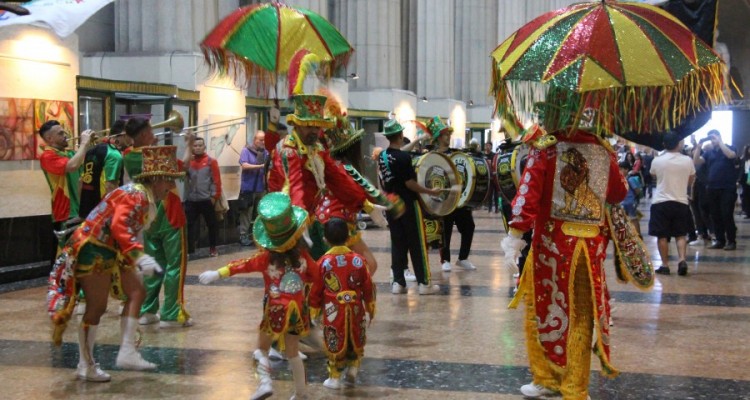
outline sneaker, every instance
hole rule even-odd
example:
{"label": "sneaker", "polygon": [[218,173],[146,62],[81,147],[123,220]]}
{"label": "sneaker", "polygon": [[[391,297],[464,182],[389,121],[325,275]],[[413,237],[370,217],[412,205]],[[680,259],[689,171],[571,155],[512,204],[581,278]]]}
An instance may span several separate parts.
{"label": "sneaker", "polygon": [[107,382],[111,380],[111,376],[107,373],[100,369],[100,364],[96,363],[92,365],[84,364],[79,364],[77,368],[77,378],[84,381],[97,382]]}
{"label": "sneaker", "polygon": [[687,275],[688,270],[688,266],[686,262],[687,261],[680,261],[678,264],[678,275],[683,276]]}
{"label": "sneaker", "polygon": [[286,360],[286,356],[273,347],[271,347],[268,353],[269,355],[269,359],[274,360]]}
{"label": "sneaker", "polygon": [[358,373],[358,367],[351,366],[347,368],[347,370],[345,374],[345,383],[346,387],[354,387],[356,382],[356,378]]}
{"label": "sneaker", "polygon": [[412,271],[407,269],[407,270],[404,271],[404,276],[406,281],[415,282],[416,282],[416,277]]}
{"label": "sneaker", "polygon": [[391,289],[392,294],[403,294],[407,293],[407,289],[405,286],[401,286],[399,283],[395,282],[393,282],[392,285],[392,291]]}
{"label": "sneaker", "polygon": [[218,256],[218,252],[216,248],[214,247],[210,247],[209,252],[209,257],[216,257]]}
{"label": "sneaker", "polygon": [[458,260],[456,263],[457,266],[461,267],[465,270],[476,270],[476,267],[467,259],[465,260]]}
{"label": "sneaker", "polygon": [[159,324],[159,328],[177,328],[190,327],[193,325],[193,321],[190,318],[185,321],[181,323],[177,321],[160,321]]}
{"label": "sneaker", "polygon": [[116,364],[118,368],[130,370],[152,370],[156,369],[157,365],[153,363],[149,362],[142,358],[141,354],[136,349],[128,350],[124,350],[121,348],[117,355]]}
{"label": "sneaker", "polygon": [[159,315],[150,313],[144,313],[139,319],[139,324],[142,325],[148,325],[157,323],[160,320]]}
{"label": "sneaker", "polygon": [[419,284],[419,286],[418,291],[420,295],[431,295],[438,294],[440,291],[440,286],[435,284]]}
{"label": "sneaker", "polygon": [[666,275],[670,275],[670,268],[667,266],[661,266],[654,271],[658,274]]}
{"label": "sneaker", "polygon": [[731,251],[736,250],[736,243],[734,242],[729,242],[723,249],[727,251]]}
{"label": "sneaker", "polygon": [[721,249],[725,247],[725,243],[721,242],[715,241],[707,248],[712,249]]}
{"label": "sneaker", "polygon": [[693,246],[701,246],[705,245],[705,241],[701,238],[698,238],[694,240],[689,242],[688,245]]}
{"label": "sneaker", "polygon": [[272,380],[269,378],[264,378],[260,380],[260,384],[256,390],[250,398],[250,400],[263,400],[268,398],[272,396],[273,392],[272,384]]}
{"label": "sneaker", "polygon": [[520,388],[521,393],[525,396],[531,398],[538,398],[546,396],[554,396],[558,394],[558,393],[543,386],[538,384],[531,383],[524,385]]}
{"label": "sneaker", "polygon": [[329,378],[324,381],[323,386],[330,389],[337,390],[341,388],[342,386],[340,380],[337,378]]}
{"label": "sneaker", "polygon": [[441,264],[442,271],[446,272],[450,272],[452,269],[450,262],[446,261]]}
{"label": "sneaker", "polygon": [[247,234],[241,234],[240,237],[240,244],[243,246],[250,246],[252,243],[252,241],[249,235]]}

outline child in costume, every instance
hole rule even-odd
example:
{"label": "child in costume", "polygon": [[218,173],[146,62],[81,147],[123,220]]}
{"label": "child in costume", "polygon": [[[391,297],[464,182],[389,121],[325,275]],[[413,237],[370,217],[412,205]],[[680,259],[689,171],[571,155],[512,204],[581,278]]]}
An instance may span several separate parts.
{"label": "child in costume", "polygon": [[371,321],[375,314],[375,289],[363,256],[349,249],[345,244],[348,238],[348,223],[342,218],[333,217],[327,222],[324,229],[325,238],[332,247],[318,262],[320,277],[313,285],[310,297],[310,305],[313,316],[323,311],[322,315],[325,349],[328,359],[329,378],[324,381],[324,386],[331,389],[341,389],[340,375],[346,369],[346,385],[354,385],[364,350],[366,339],[366,313]]}
{"label": "child in costume", "polygon": [[156,215],[156,204],[175,188],[174,180],[185,175],[178,170],[174,146],[143,147],[142,172],[133,178],[139,183],[125,185],[109,193],[90,213],[81,226],[75,231],[55,264],[49,281],[48,310],[55,325],[53,340],[58,346],[62,341],[62,335],[73,310],[77,288],[81,288],[87,300],[87,306],[78,330],[79,346],[79,360],[77,375],[82,381],[105,382],[111,379],[109,374],[101,370],[93,357],[96,332],[101,318],[106,309],[108,293],[125,301],[121,317],[122,342],[116,361],[117,368],[140,370],[156,369],[156,365],[143,359],[136,348],[136,332],[140,308],[146,294],[140,275],[148,276],[161,273],[161,267],[153,258],[145,253],[141,233],[147,228]]}
{"label": "child in costume", "polygon": [[265,284],[264,313],[258,337],[258,347],[254,355],[257,362],[257,373],[261,382],[255,393],[251,396],[251,400],[265,399],[273,394],[270,363],[268,355],[272,342],[276,340],[283,342],[290,366],[293,373],[295,392],[291,399],[303,399],[306,385],[304,366],[298,350],[300,337],[308,335],[310,328],[310,319],[305,290],[306,286],[313,283],[317,275],[315,261],[311,257],[301,238],[305,230],[308,214],[304,209],[292,205],[290,197],[282,192],[273,192],[264,196],[258,204],[258,216],[253,227],[253,237],[261,249],[250,258],[233,261],[216,271],[205,271],[199,277],[200,283],[205,284],[240,273],[262,272]]}

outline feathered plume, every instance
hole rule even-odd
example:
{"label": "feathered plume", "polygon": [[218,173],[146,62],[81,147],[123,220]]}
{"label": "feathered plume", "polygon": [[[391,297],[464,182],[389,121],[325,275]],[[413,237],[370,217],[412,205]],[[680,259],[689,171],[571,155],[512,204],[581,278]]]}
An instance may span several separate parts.
{"label": "feathered plume", "polygon": [[317,55],[303,49],[296,52],[291,61],[288,73],[289,97],[303,93],[303,85],[306,77],[309,72],[314,71],[319,67],[320,59]]}

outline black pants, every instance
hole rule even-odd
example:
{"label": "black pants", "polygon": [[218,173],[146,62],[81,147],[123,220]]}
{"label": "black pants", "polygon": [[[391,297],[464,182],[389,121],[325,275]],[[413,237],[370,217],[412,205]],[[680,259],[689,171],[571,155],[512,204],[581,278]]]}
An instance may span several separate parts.
{"label": "black pants", "polygon": [[743,174],[741,182],[741,204],[742,210],[745,216],[746,217],[750,217],[750,185],[747,184],[747,174]]}
{"label": "black pants", "polygon": [[450,262],[450,245],[454,222],[461,236],[461,242],[458,259],[463,260],[468,259],[473,239],[475,229],[475,225],[472,213],[472,209],[468,207],[462,207],[455,210],[443,218],[442,244],[441,251],[441,262]]}
{"label": "black pants", "polygon": [[487,196],[488,210],[498,212],[498,207],[499,189],[494,183],[490,182],[489,187],[489,192]]}
{"label": "black pants", "polygon": [[720,243],[732,243],[736,242],[736,226],[734,220],[734,208],[737,197],[737,191],[733,188],[731,189],[707,189],[707,201],[709,205],[711,218],[714,225],[714,229],[716,241]]}
{"label": "black pants", "polygon": [[204,200],[202,201],[186,201],[184,206],[188,228],[188,253],[193,253],[195,250],[195,246],[199,239],[200,228],[198,217],[202,215],[208,228],[209,247],[216,247],[217,237],[217,223],[214,205],[210,200]]}
{"label": "black pants", "polygon": [[708,233],[713,231],[713,227],[711,221],[710,210],[709,210],[706,191],[705,184],[697,182],[693,185],[692,199],[690,204],[697,231],[700,236],[705,239],[709,236]]}
{"label": "black pants", "polygon": [[412,262],[417,283],[426,284],[430,283],[430,274],[423,221],[418,202],[415,200],[411,202],[405,201],[405,213],[398,219],[394,219],[387,215],[388,224],[391,237],[391,251],[393,279],[402,286],[406,286],[404,272],[407,268],[409,255]]}

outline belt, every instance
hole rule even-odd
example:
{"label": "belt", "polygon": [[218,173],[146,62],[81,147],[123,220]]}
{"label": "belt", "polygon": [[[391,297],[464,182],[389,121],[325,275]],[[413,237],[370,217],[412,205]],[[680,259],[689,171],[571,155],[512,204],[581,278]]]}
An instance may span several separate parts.
{"label": "belt", "polygon": [[341,304],[353,303],[357,301],[357,294],[355,291],[349,290],[345,290],[347,291],[342,291],[338,293],[337,293],[336,297],[338,302]]}
{"label": "belt", "polygon": [[594,225],[571,222],[564,222],[561,227],[561,229],[566,235],[584,238],[592,238],[598,236],[600,231],[598,226]]}

